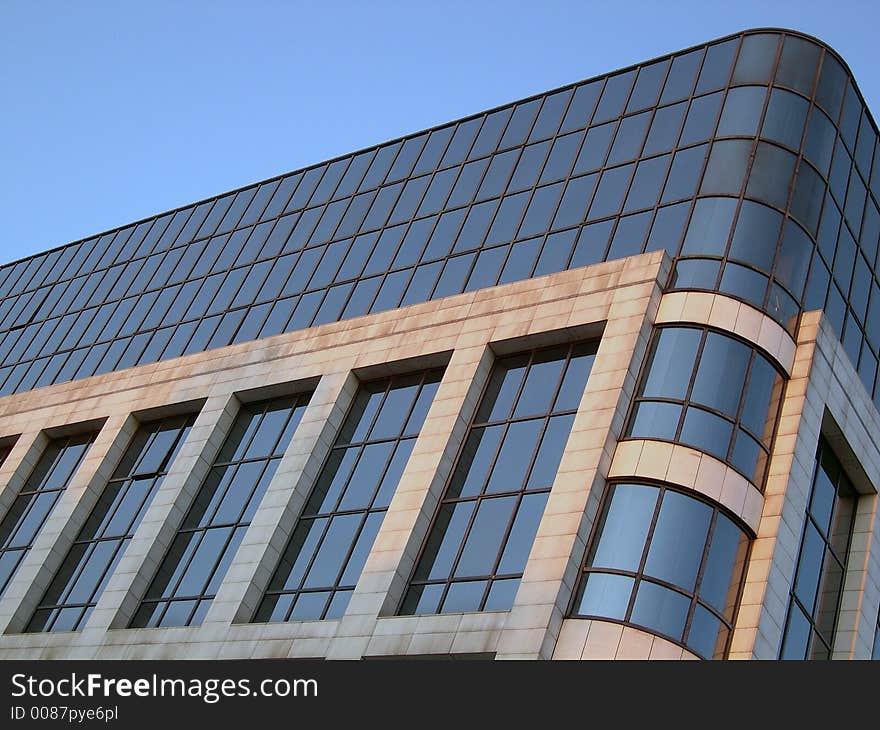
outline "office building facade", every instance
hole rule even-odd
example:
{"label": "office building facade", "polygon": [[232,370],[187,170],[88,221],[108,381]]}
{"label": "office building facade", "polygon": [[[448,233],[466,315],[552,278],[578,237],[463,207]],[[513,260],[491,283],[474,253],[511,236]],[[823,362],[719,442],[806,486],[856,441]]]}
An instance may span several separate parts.
{"label": "office building facade", "polygon": [[355,153],[0,267],[0,658],[370,658],[687,659],[868,658],[878,654],[880,429],[880,149],[877,128],[844,62],[824,43],[792,31],[760,29],[731,36]]}

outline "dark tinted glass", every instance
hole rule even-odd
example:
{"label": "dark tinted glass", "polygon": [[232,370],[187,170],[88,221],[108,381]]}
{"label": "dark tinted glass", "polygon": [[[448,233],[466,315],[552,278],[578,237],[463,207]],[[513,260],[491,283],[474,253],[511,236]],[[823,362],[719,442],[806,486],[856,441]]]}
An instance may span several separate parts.
{"label": "dark tinted glass", "polygon": [[407,591],[399,613],[413,614],[510,609],[574,420],[574,414],[589,375],[595,351],[594,343],[552,347],[500,359],[493,369]]}
{"label": "dark tinted glass", "polygon": [[[707,452],[732,465],[759,487],[763,481],[779,405],[780,376],[767,359],[745,343],[720,333],[685,327],[664,327],[655,333],[627,429],[628,437],[676,441]],[[738,432],[747,428],[751,435]]]}
{"label": "dark tinted glass", "polygon": [[833,646],[841,604],[843,585],[854,522],[857,494],[828,443],[821,437],[814,467],[813,481],[801,543],[780,656],[784,659],[829,659]]}
{"label": "dark tinted glass", "polygon": [[69,631],[83,628],[147,509],[169,470],[194,421],[195,416],[178,416],[143,425],[139,428],[120,463],[78,535],[25,629],[30,632],[51,631]]}
{"label": "dark tinted glass", "polygon": [[85,433],[80,435],[49,440],[42,454],[0,523],[0,596],[5,591],[17,570],[64,491],[70,483],[96,437],[97,433]]}
{"label": "dark tinted glass", "polygon": [[439,385],[443,370],[430,370],[362,385],[298,521],[253,621],[274,621],[340,618],[344,613]]}
{"label": "dark tinted glass", "polygon": [[724,658],[732,624],[748,546],[748,536],[725,515],[705,502],[669,489],[641,484],[613,484],[608,489],[596,525],[572,612],[575,616],[607,618],[635,625],[670,638],[705,658]]}
{"label": "dark tinted glass", "polygon": [[130,627],[182,626],[199,624],[209,609],[241,541],[290,442],[309,400],[308,394],[274,400],[243,404],[223,444],[156,573],[131,622]]}

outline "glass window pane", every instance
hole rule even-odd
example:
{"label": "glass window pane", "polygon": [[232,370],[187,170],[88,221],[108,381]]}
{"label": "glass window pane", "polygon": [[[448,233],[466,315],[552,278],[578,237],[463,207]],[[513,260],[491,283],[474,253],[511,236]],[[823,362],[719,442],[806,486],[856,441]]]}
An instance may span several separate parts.
{"label": "glass window pane", "polygon": [[632,591],[634,580],[629,577],[617,575],[591,572],[586,575],[581,595],[574,612],[579,615],[603,617],[620,620],[624,619]]}
{"label": "glass window pane", "polygon": [[780,142],[795,150],[799,149],[809,103],[803,98],[791,93],[778,89],[773,89],[761,133],[762,137]]}
{"label": "glass window pane", "polygon": [[626,111],[627,113],[647,108],[655,105],[669,65],[669,61],[662,61],[647,66],[643,66],[639,71]]}
{"label": "glass window pane", "polygon": [[692,407],[687,409],[680,436],[681,442],[692,446],[715,456],[722,461],[726,460],[732,434],[732,424],[715,415],[697,408]]}
{"label": "glass window pane", "polygon": [[576,88],[562,125],[561,132],[565,133],[586,126],[589,121],[596,103],[601,87],[601,82],[597,81]]}
{"label": "glass window pane", "polygon": [[645,573],[690,591],[694,589],[706,542],[713,510],[706,504],[672,491],[665,491],[652,537],[645,567]]}
{"label": "glass window pane", "polygon": [[609,77],[606,81],[602,94],[593,119],[594,124],[618,117],[622,112],[635,76],[635,70]]}
{"label": "glass window pane", "polygon": [[710,139],[713,135],[723,95],[719,92],[695,99],[691,102],[679,142],[680,146],[688,145]]}
{"label": "glass window pane", "polygon": [[[757,132],[758,125],[763,109],[764,100],[767,92],[763,87],[748,86],[731,89],[726,98],[717,131],[717,136],[754,136]],[[768,124],[765,120],[765,131]]]}
{"label": "glass window pane", "polygon": [[496,572],[500,574],[523,573],[548,497],[547,493],[524,495],[518,509],[508,537]]}
{"label": "glass window pane", "polygon": [[681,405],[660,402],[644,401],[637,404],[633,412],[628,430],[628,436],[635,438],[646,438],[666,440],[675,440],[681,415],[682,409]]}
{"label": "glass window pane", "polygon": [[659,490],[655,487],[640,485],[614,485],[610,493],[610,498],[601,518],[587,565],[594,568],[611,568],[634,572],[638,570],[643,554],[645,542],[656,507]]}
{"label": "glass window pane", "polygon": [[454,573],[456,578],[487,575],[492,573],[517,502],[517,498],[513,496],[481,500]]}
{"label": "glass window pane", "polygon": [[736,417],[747,369],[751,355],[751,348],[740,342],[711,331],[706,338],[691,396],[691,400],[727,414],[732,417]]}
{"label": "glass window pane", "polygon": [[649,155],[670,150],[674,147],[680,131],[687,106],[684,102],[659,109],[655,112],[643,151],[643,155]]}
{"label": "glass window pane", "polygon": [[664,397],[681,399],[685,397],[702,334],[699,330],[687,328],[672,327],[661,329],[655,339],[646,374],[643,379],[640,397]]}
{"label": "glass window pane", "polygon": [[686,596],[651,582],[643,580],[639,583],[630,619],[633,623],[670,637],[677,641],[681,639],[684,629],[690,602]]}
{"label": "glass window pane", "polygon": [[718,514],[712,534],[710,547],[703,570],[698,596],[730,620],[735,609],[741,578],[745,565],[745,556],[748,544],[748,538],[731,520],[722,514]]}
{"label": "glass window pane", "polygon": [[661,98],[661,104],[679,100],[689,96],[696,80],[697,73],[702,62],[703,50],[701,49],[674,57],[667,77]]}
{"label": "glass window pane", "polygon": [[734,55],[736,53],[738,41],[736,39],[713,45],[708,48],[703,62],[696,88],[695,93],[701,93],[722,87],[727,84]]}
{"label": "glass window pane", "polygon": [[807,96],[811,95],[820,51],[819,47],[810,41],[793,36],[786,36],[776,74],[776,83],[795,89]]}
{"label": "glass window pane", "polygon": [[712,613],[698,604],[694,610],[694,614],[687,638],[687,646],[701,657],[708,659],[723,658],[724,651],[729,631],[722,623],[720,619]]}

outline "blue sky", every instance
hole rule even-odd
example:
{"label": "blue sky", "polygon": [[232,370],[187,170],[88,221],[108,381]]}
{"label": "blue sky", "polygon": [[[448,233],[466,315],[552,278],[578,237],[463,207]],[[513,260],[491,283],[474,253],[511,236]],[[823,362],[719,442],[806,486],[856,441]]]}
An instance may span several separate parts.
{"label": "blue sky", "polygon": [[749,27],[781,26],[809,32],[831,44],[848,62],[874,115],[880,114],[880,73],[877,69],[876,28],[880,19],[880,6],[867,0],[739,0],[735,3],[683,0],[563,1],[323,2],[209,0],[130,2],[4,0],[0,6],[0,220],[0,262],[12,260],[299,167]]}

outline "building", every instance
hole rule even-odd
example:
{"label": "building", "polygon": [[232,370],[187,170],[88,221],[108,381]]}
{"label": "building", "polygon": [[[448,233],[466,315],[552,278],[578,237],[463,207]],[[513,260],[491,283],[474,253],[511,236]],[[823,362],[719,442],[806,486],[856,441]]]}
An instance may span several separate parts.
{"label": "building", "polygon": [[0,268],[0,658],[186,658],[435,656],[517,658],[868,658],[878,654],[880,429],[880,261],[880,151],[877,129],[844,62],[825,44],[794,31],[752,30],[515,103],[144,220]]}

